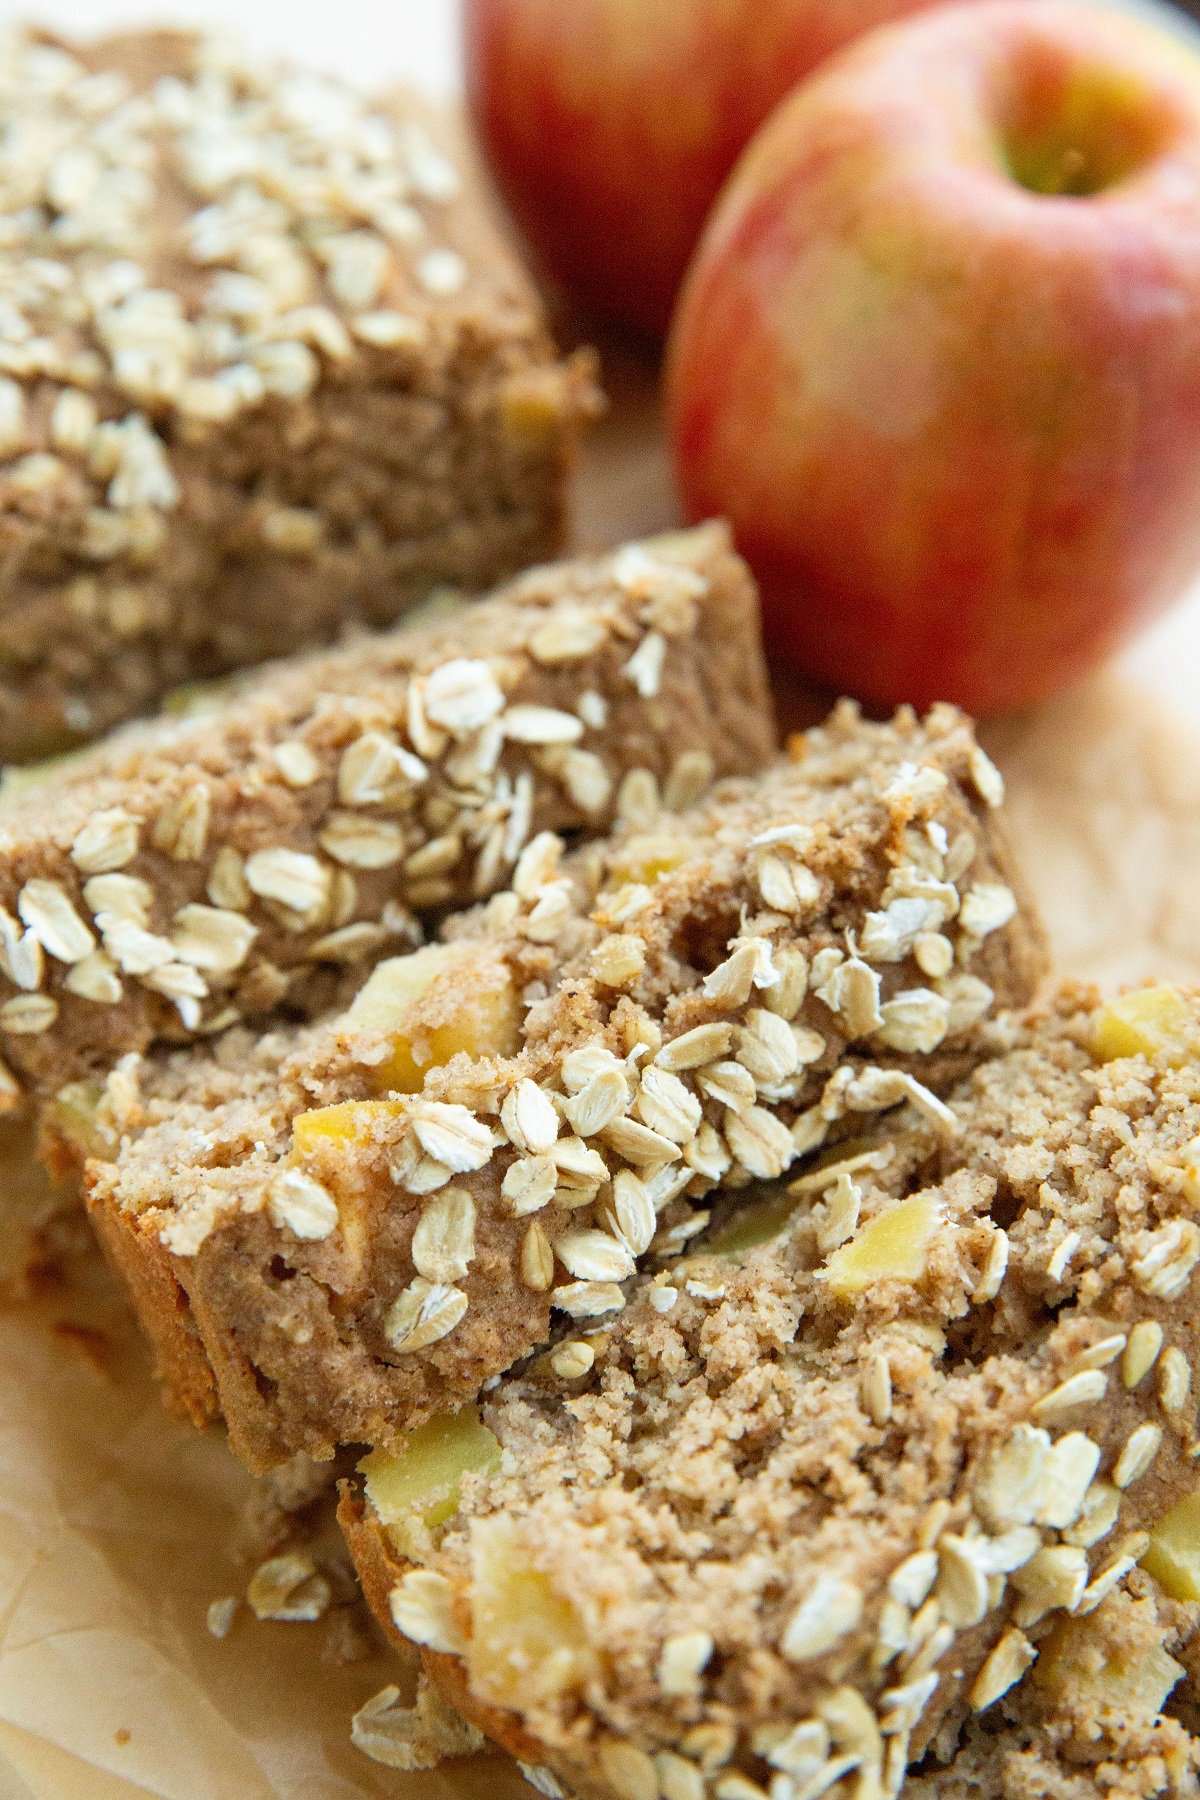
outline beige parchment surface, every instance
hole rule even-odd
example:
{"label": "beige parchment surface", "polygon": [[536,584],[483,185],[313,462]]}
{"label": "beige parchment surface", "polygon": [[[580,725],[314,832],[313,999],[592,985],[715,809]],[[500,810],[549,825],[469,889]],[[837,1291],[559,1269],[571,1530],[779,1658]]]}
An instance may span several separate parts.
{"label": "beige parchment surface", "polygon": [[[351,1796],[391,1796],[395,1800],[513,1800],[530,1793],[510,1764],[486,1758],[422,1777],[376,1768],[349,1743],[349,1717],[398,1673],[394,1660],[379,1651],[345,1666],[328,1661],[331,1625],[260,1623],[243,1606],[228,1639],[214,1641],[204,1623],[211,1600],[242,1592],[255,1561],[242,1522],[250,1487],[215,1433],[202,1438],[160,1412],[145,1357],[103,1272],[84,1254],[31,1298],[0,1307],[0,1800],[268,1800],[351,1800]],[[1034,715],[992,725],[987,738],[1008,778],[1013,825],[1064,967],[1110,984],[1155,973],[1200,980],[1200,723],[1162,703],[1152,669],[1137,682],[1116,670]],[[616,399],[581,472],[579,539],[600,545],[674,520],[648,373],[614,357],[607,374]],[[35,1177],[0,1135],[5,1233],[48,1203]],[[780,710],[791,724],[819,715],[824,697],[780,683]],[[1197,639],[1184,633],[1167,651],[1178,688],[1178,660]]]}

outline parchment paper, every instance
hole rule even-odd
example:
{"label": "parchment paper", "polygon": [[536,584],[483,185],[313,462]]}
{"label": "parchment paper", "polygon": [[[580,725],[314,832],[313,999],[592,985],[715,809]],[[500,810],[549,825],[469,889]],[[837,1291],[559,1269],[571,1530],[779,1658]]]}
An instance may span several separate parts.
{"label": "parchment paper", "polygon": [[[128,1800],[141,1794],[180,1800],[344,1800],[363,1795],[409,1800],[512,1800],[530,1793],[510,1764],[484,1758],[424,1777],[396,1774],[370,1764],[348,1741],[351,1713],[398,1674],[395,1660],[379,1651],[342,1667],[327,1661],[330,1624],[258,1623],[243,1606],[228,1639],[213,1640],[204,1623],[211,1600],[242,1592],[255,1563],[241,1522],[251,1486],[215,1434],[203,1438],[162,1414],[141,1347],[96,1260],[81,1250],[35,1295],[0,1308],[0,1764],[0,1800]],[[1160,703],[1154,685],[1113,671],[1037,714],[992,726],[987,738],[1009,780],[1012,821],[1065,968],[1109,983],[1153,973],[1200,980],[1200,725]],[[675,520],[648,371],[616,355],[607,371],[616,404],[590,450],[580,481],[579,540],[598,546]],[[47,1210],[47,1193],[0,1133],[4,1222]],[[829,697],[780,683],[780,712],[789,724],[819,716]],[[1164,651],[1175,669],[1195,644],[1196,609]]]}

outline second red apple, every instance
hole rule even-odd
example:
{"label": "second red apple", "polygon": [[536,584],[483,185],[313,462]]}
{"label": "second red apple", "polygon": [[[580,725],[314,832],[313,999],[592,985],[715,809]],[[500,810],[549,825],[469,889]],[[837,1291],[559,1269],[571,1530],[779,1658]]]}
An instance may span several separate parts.
{"label": "second red apple", "polygon": [[658,334],[665,329],[680,279],[718,188],[754,131],[786,92],[830,53],[877,24],[918,10],[931,0],[464,0],[465,53],[471,110],[498,184],[542,265],[591,312]]}

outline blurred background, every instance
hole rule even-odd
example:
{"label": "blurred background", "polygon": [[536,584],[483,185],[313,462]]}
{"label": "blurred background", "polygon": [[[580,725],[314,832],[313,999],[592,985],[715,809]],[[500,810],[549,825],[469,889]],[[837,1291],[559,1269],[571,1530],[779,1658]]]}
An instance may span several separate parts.
{"label": "blurred background", "polygon": [[[361,82],[376,83],[400,76],[449,92],[459,84],[458,0],[15,0],[0,0],[0,21],[35,18],[71,34],[83,34],[155,23],[200,24],[233,29],[261,50],[285,51],[303,61],[313,61]],[[1131,0],[1137,9],[1179,15],[1180,9],[1200,19],[1200,0]]]}
{"label": "blurred background", "polygon": [[[447,95],[460,88],[459,0],[0,0],[0,23],[33,19],[71,35],[96,35],[109,30],[170,23],[236,31],[257,50],[283,54],[342,75],[369,88],[404,80]],[[1197,716],[1196,671],[1200,664],[1200,589],[1188,601],[1142,637],[1121,658],[1125,669],[1161,697]],[[640,525],[638,495],[648,528],[656,524],[662,478],[661,455],[631,461],[625,448],[621,499],[634,506],[631,527]],[[1200,20],[1200,0],[1108,0],[1112,4],[1152,13],[1192,33],[1198,28],[1183,7]],[[584,522],[584,539],[598,542],[608,521],[606,516]]]}
{"label": "blurred background", "polygon": [[35,19],[71,34],[86,35],[110,29],[168,23],[195,24],[235,30],[258,50],[285,51],[302,61],[315,63],[364,83],[377,84],[398,76],[446,91],[457,85],[458,0],[193,0],[190,5],[177,0],[0,0],[0,21]]}

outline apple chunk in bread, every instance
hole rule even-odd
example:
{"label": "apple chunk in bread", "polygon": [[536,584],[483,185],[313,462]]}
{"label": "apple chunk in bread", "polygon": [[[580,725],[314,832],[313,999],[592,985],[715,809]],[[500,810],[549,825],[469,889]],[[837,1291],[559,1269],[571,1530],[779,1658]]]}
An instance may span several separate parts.
{"label": "apple chunk in bread", "polygon": [[379,964],[351,1006],[345,1019],[348,1033],[361,1034],[372,1042],[371,1066],[374,1084],[382,1091],[420,1092],[428,1069],[445,1064],[456,1054],[503,1057],[515,1054],[520,1042],[521,1007],[509,973],[502,961],[488,959],[460,945],[433,945]]}
{"label": "apple chunk in bread", "polygon": [[831,1290],[840,1296],[852,1296],[863,1292],[888,1277],[911,1282],[919,1280],[925,1269],[928,1250],[940,1221],[940,1210],[936,1196],[923,1193],[887,1209],[831,1255],[824,1271]]}
{"label": "apple chunk in bread", "polygon": [[1200,1045],[1192,1010],[1179,990],[1168,985],[1155,985],[1132,990],[1109,1001],[1100,1013],[1094,1031],[1093,1047],[1098,1058],[1104,1062],[1131,1056],[1162,1057],[1179,1066],[1191,1056],[1200,1052]]}
{"label": "apple chunk in bread", "polygon": [[472,1629],[466,1656],[474,1689],[494,1704],[509,1707],[527,1704],[539,1695],[549,1698],[584,1686],[596,1667],[596,1654],[583,1621],[571,1603],[545,1572],[532,1566],[516,1526],[502,1515],[480,1520],[473,1534],[471,1598]]}
{"label": "apple chunk in bread", "polygon": [[481,1422],[477,1409],[469,1405],[455,1413],[439,1415],[412,1431],[397,1446],[372,1450],[358,1466],[365,1479],[365,1490],[377,1515],[387,1527],[400,1527],[416,1515],[431,1532],[451,1518],[458,1508],[464,1475],[493,1473],[500,1464],[500,1447],[493,1433]]}
{"label": "apple chunk in bread", "polygon": [[1149,1545],[1142,1559],[1142,1566],[1149,1572],[1171,1599],[1179,1601],[1194,1601],[1200,1599],[1200,1490],[1181,1500],[1165,1514],[1151,1530]]}
{"label": "apple chunk in bread", "polygon": [[1122,1654],[1088,1618],[1062,1621],[1054,1630],[1039,1655],[1035,1682],[1040,1688],[1076,1703],[1091,1702],[1128,1720],[1155,1720],[1185,1669],[1160,1646],[1136,1654]]}
{"label": "apple chunk in bread", "polygon": [[612,875],[627,883],[651,886],[661,877],[687,860],[690,848],[686,837],[662,831],[637,835],[626,839],[612,859]]}
{"label": "apple chunk in bread", "polygon": [[293,1124],[293,1148],[301,1158],[319,1157],[332,1150],[356,1148],[368,1144],[377,1125],[387,1119],[397,1116],[401,1109],[399,1103],[385,1100],[346,1101],[298,1114]]}
{"label": "apple chunk in bread", "polygon": [[505,961],[467,945],[435,945],[383,962],[376,968],[340,1022],[340,1037],[381,1097],[340,1102],[299,1112],[293,1120],[290,1162],[337,1197],[337,1212],[347,1258],[360,1265],[379,1215],[381,1195],[370,1147],[382,1144],[405,1103],[389,1096],[419,1093],[427,1072],[458,1055],[508,1057],[520,1047],[521,1006]]}

